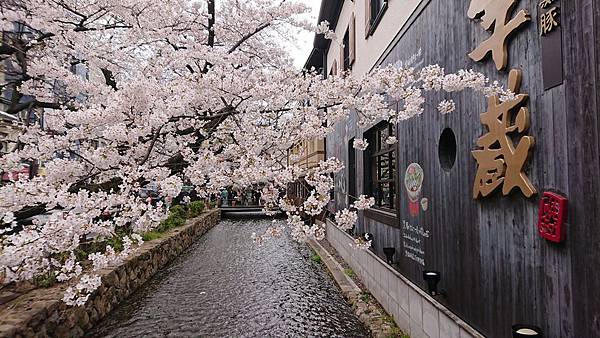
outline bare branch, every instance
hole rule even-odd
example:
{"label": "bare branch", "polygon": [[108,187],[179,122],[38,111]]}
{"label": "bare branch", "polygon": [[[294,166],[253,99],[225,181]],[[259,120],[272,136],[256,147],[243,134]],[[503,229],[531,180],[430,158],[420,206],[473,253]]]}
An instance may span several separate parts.
{"label": "bare branch", "polygon": [[252,32],[242,37],[242,39],[240,40],[233,46],[229,49],[228,53],[231,54],[245,42],[252,37],[265,29],[271,25],[270,23],[264,23],[258,27]]}

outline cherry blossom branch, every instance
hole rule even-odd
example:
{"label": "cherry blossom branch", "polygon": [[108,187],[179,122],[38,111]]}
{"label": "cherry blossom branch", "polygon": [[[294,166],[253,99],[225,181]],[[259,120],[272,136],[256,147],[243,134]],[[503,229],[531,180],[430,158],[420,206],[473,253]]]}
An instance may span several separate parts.
{"label": "cherry blossom branch", "polygon": [[242,44],[271,25],[270,23],[264,23],[259,26],[252,32],[245,35],[227,51],[230,54],[237,50]]}

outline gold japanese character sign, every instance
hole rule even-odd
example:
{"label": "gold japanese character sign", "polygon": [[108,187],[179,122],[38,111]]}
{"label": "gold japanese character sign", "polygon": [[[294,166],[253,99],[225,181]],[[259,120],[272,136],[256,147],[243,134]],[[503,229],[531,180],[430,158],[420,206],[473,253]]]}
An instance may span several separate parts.
{"label": "gold japanese character sign", "polygon": [[491,32],[491,36],[470,53],[469,57],[477,62],[482,61],[490,52],[495,63],[497,70],[502,70],[506,68],[508,60],[508,52],[507,47],[508,43],[508,39],[515,31],[526,23],[531,20],[529,13],[525,10],[520,10],[514,18],[510,18],[512,11],[518,0],[471,0],[468,15],[470,19],[481,19],[481,26],[486,30]]}
{"label": "gold japanese character sign", "polygon": [[524,168],[534,144],[534,138],[526,135],[522,136],[516,145],[512,138],[515,133],[522,135],[529,129],[530,123],[530,112],[524,105],[528,98],[527,94],[519,94],[522,76],[521,70],[511,70],[509,74],[509,89],[516,94],[514,99],[501,102],[497,96],[491,96],[488,100],[488,111],[480,115],[481,122],[489,130],[477,140],[477,145],[482,148],[471,152],[478,164],[473,190],[473,198],[485,197],[501,187],[503,195],[507,195],[515,188],[519,188],[526,197],[530,197],[535,194],[536,190],[524,172]]}
{"label": "gold japanese character sign", "polygon": [[560,8],[554,5],[554,0],[540,0],[539,6],[542,10],[540,17],[539,28],[540,26],[540,35],[544,36],[545,35],[555,30],[560,24],[558,20],[559,9]]}

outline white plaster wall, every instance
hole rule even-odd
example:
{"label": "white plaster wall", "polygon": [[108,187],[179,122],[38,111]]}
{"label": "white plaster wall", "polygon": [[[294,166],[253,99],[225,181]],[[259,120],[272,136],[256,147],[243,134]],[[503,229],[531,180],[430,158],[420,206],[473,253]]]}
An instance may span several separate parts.
{"label": "white plaster wall", "polygon": [[335,59],[340,67],[340,45],[346,30],[347,30],[352,13],[355,12],[356,22],[356,57],[352,70],[353,74],[360,76],[369,72],[397,34],[404,26],[410,17],[422,0],[388,0],[388,7],[377,27],[372,35],[365,39],[365,0],[345,0],[335,32],[339,38],[339,42],[332,42],[331,46],[328,52],[327,63],[327,69],[329,72]]}

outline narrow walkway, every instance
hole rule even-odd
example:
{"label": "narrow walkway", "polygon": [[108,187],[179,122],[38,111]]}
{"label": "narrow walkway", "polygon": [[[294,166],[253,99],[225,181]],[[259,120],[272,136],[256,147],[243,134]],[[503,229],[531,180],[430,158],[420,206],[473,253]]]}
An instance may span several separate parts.
{"label": "narrow walkway", "polygon": [[193,245],[188,251],[150,281],[147,285],[114,311],[90,333],[88,337],[367,337],[367,331],[353,314],[351,309],[321,264],[311,261],[309,249],[304,245],[296,243],[285,236],[266,242],[258,248],[250,239],[252,232],[260,233],[272,224],[270,220],[225,220]]}

